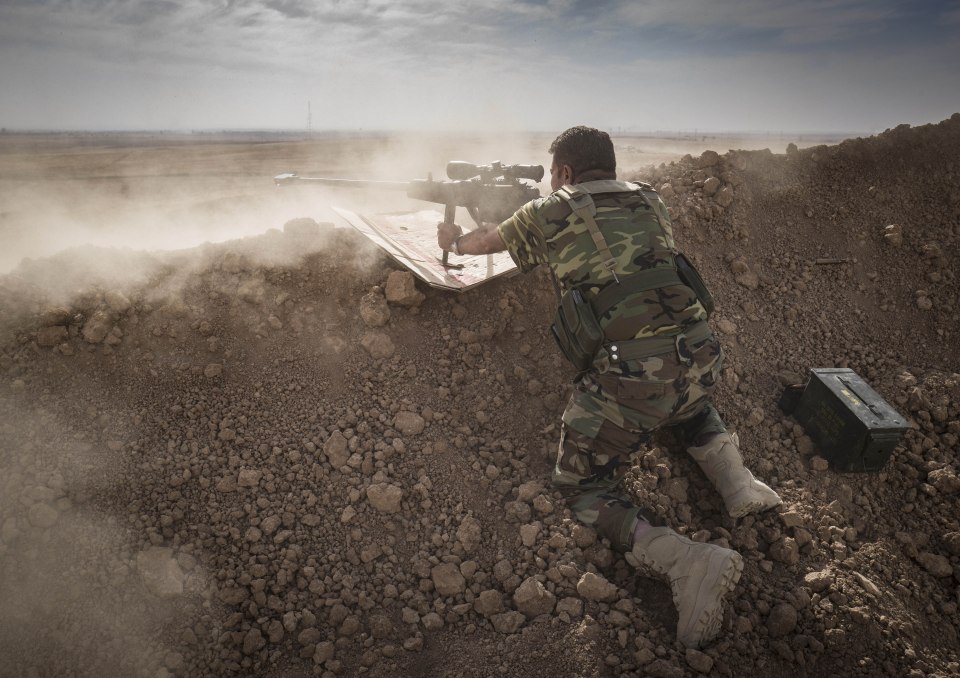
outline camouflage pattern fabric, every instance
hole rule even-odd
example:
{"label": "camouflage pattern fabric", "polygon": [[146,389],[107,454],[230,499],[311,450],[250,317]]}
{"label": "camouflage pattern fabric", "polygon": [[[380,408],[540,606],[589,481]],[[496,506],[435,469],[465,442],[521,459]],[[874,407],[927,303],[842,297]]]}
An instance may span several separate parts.
{"label": "camouflage pattern fabric", "polygon": [[617,548],[625,551],[630,549],[634,528],[639,520],[650,520],[624,495],[617,493],[616,489],[633,463],[633,458],[649,437],[622,429],[608,421],[603,421],[596,437],[588,437],[562,425],[558,457],[551,484],[564,495],[567,504],[581,522],[594,528]]}
{"label": "camouflage pattern fabric", "polygon": [[[574,214],[566,201],[555,193],[526,204],[498,227],[508,252],[520,269],[526,273],[542,263],[550,266],[564,290],[577,286],[588,300],[607,285],[616,284],[612,276],[601,264],[601,255],[591,237],[585,222]],[[642,193],[624,182],[602,181],[603,187],[617,190],[592,195],[597,210],[595,219],[616,262],[618,277],[653,268],[672,268],[675,249],[670,219],[665,206],[657,193],[650,187]],[[608,340],[622,340],[674,333],[706,319],[707,314],[691,289],[683,285],[674,285],[632,295],[610,309],[598,320]],[[597,185],[602,182],[587,182],[581,186]]]}
{"label": "camouflage pattern fabric", "polygon": [[688,345],[681,337],[677,342],[677,348],[671,352],[641,360],[622,363],[630,376],[608,372],[601,375],[591,370],[581,377],[563,414],[563,423],[587,436],[596,436],[603,421],[608,420],[625,429],[647,432],[685,420],[691,416],[709,396],[718,380],[724,357],[719,341],[713,335],[698,344]]}
{"label": "camouflage pattern fabric", "polygon": [[[652,431],[665,426],[678,426],[688,440],[727,430],[708,398],[718,379],[724,357],[718,340],[712,335],[697,343],[687,343],[682,332],[706,320],[706,312],[691,289],[680,284],[629,295],[598,319],[607,339],[618,341],[663,335],[678,335],[673,351],[643,359],[602,365],[603,373],[592,370],[580,376],[564,414],[560,446],[552,482],[562,492],[579,520],[594,527],[616,547],[629,550],[636,521],[645,519],[640,509],[616,490],[637,452]],[[542,263],[550,266],[564,290],[576,286],[589,298],[615,280],[601,264],[601,257],[585,224],[562,198],[553,194],[526,204],[498,227],[501,236],[518,267],[526,273]],[[642,194],[632,185],[604,180],[604,188],[617,189],[592,195],[597,211],[595,219],[617,263],[617,274],[627,275],[654,267],[672,267],[675,248],[667,209],[654,190],[646,185]]]}
{"label": "camouflage pattern fabric", "polygon": [[630,500],[615,489],[633,463],[633,457],[655,429],[672,426],[689,442],[709,433],[722,433],[727,429],[708,399],[718,375],[722,358],[717,341],[711,337],[693,352],[695,363],[691,368],[678,356],[665,355],[643,361],[658,365],[659,376],[676,375],[673,381],[659,381],[588,373],[578,383],[564,414],[558,458],[551,481],[565,497],[569,506],[581,522],[594,527],[617,548],[628,551],[631,546],[633,530],[638,520],[649,520]]}
{"label": "camouflage pattern fabric", "polygon": [[[655,522],[625,495],[617,491],[617,487],[634,462],[634,457],[649,439],[650,434],[621,428],[609,420],[601,420],[597,435],[593,437],[584,435],[563,423],[557,461],[551,481],[554,487],[560,491],[570,508],[581,522],[594,528],[618,550],[627,551],[631,548],[634,529],[638,521]],[[677,423],[675,428],[690,441],[704,434],[724,432],[725,428],[716,410],[706,401],[701,401],[699,410],[687,420]]]}

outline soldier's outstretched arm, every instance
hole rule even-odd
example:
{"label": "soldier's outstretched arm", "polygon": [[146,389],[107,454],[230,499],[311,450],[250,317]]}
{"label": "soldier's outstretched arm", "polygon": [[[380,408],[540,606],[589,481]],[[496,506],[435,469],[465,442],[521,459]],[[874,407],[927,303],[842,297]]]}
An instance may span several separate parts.
{"label": "soldier's outstretched arm", "polygon": [[442,223],[438,224],[438,243],[441,249],[462,255],[480,255],[501,252],[506,250],[506,245],[500,235],[497,223],[484,222],[481,227],[463,235],[458,225]]}

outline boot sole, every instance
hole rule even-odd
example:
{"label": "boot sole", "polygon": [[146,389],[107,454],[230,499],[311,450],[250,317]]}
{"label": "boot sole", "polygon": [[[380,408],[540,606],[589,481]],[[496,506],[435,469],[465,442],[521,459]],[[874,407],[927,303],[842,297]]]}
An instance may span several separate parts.
{"label": "boot sole", "polygon": [[698,648],[717,636],[723,617],[723,600],[728,593],[734,589],[741,576],[743,568],[743,559],[738,553],[725,549],[717,549],[711,556],[705,573],[699,583],[696,597],[697,607],[703,606],[694,622],[689,625],[688,631],[681,636],[678,628],[678,638],[687,648]]}

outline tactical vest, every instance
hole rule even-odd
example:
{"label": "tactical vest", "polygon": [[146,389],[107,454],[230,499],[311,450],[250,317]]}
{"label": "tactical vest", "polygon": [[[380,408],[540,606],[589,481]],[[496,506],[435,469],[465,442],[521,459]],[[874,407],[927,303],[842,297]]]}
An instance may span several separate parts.
{"label": "tactical vest", "polygon": [[696,344],[710,336],[709,326],[703,321],[688,330],[646,338],[608,342],[598,321],[606,312],[632,295],[653,289],[682,284],[691,289],[709,316],[714,310],[713,299],[697,271],[685,256],[672,247],[672,266],[654,268],[618,276],[616,262],[595,220],[596,207],[591,194],[636,191],[653,212],[666,240],[672,242],[659,212],[644,193],[655,190],[647,184],[601,180],[575,185],[565,185],[555,193],[570,206],[573,213],[583,221],[602,259],[601,265],[614,280],[593,296],[575,286],[561,294],[556,284],[560,301],[551,330],[562,352],[579,371],[603,367],[612,362],[639,360],[664,353],[678,347],[681,340]]}

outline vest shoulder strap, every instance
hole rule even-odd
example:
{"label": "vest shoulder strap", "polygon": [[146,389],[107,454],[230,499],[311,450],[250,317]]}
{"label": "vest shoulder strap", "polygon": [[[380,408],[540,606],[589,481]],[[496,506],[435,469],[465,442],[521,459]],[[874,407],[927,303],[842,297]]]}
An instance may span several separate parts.
{"label": "vest shoulder strap", "polygon": [[619,284],[619,279],[615,270],[616,262],[595,220],[596,208],[592,195],[596,194],[622,192],[637,192],[653,213],[663,233],[667,235],[667,230],[657,209],[645,194],[646,191],[656,191],[651,185],[641,182],[624,182],[613,180],[597,180],[574,185],[564,185],[555,193],[569,204],[573,212],[585,222],[595,246],[601,255],[603,268],[607,269]]}
{"label": "vest shoulder strap", "polygon": [[591,195],[591,191],[582,189],[586,184],[566,185],[557,191],[557,195],[567,202],[573,212],[584,221],[590,234],[595,246],[602,256],[602,266],[619,282],[615,269],[616,262],[595,220],[596,207]]}
{"label": "vest shoulder strap", "polygon": [[[649,184],[641,182],[632,182],[639,194],[653,213],[664,236],[668,242],[673,239],[668,237],[668,232],[666,227],[657,208],[646,195],[646,191],[655,192],[657,191]],[[675,256],[678,252],[674,246],[672,252]]]}

